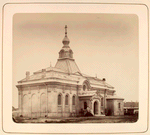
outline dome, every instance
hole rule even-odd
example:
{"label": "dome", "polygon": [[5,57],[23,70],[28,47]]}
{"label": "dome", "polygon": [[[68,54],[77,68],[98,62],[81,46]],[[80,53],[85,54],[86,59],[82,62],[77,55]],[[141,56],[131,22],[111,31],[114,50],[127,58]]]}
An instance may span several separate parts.
{"label": "dome", "polygon": [[62,39],[62,44],[63,42],[64,46],[68,46],[68,45],[70,42],[69,38],[67,36],[67,25],[65,25],[65,36],[63,40]]}
{"label": "dome", "polygon": [[67,24],[65,27],[65,36],[63,40],[62,39],[63,46],[59,53],[59,59],[73,59],[73,52],[70,47],[69,45],[70,41],[68,37],[67,36]]}
{"label": "dome", "polygon": [[62,42],[65,46],[69,44],[70,42],[70,41],[67,36],[68,35],[66,35],[63,40]]}

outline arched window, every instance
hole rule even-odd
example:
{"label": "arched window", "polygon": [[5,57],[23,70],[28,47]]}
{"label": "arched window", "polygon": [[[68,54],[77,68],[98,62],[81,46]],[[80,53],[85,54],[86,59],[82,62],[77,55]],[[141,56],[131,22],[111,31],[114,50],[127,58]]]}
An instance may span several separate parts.
{"label": "arched window", "polygon": [[72,98],[72,105],[75,105],[75,94]]}
{"label": "arched window", "polygon": [[70,58],[73,58],[73,54],[72,50],[69,50],[69,54]]}
{"label": "arched window", "polygon": [[69,100],[69,96],[67,94],[65,97],[65,105],[68,105]]}
{"label": "arched window", "polygon": [[118,103],[118,107],[120,110],[121,106],[121,103]]}
{"label": "arched window", "polygon": [[44,112],[42,113],[46,112],[46,97],[45,93],[42,93],[40,97],[40,112]]}
{"label": "arched window", "polygon": [[90,84],[86,79],[83,83],[83,91],[91,90],[90,89]]}
{"label": "arched window", "polygon": [[84,92],[87,88],[86,85],[83,85],[83,90]]}
{"label": "arched window", "polygon": [[102,97],[101,100],[101,106],[103,106],[104,102]]}
{"label": "arched window", "polygon": [[62,96],[60,93],[58,96],[58,105],[61,105],[62,103],[62,98],[61,100]]}
{"label": "arched window", "polygon": [[64,56],[64,50],[62,49],[59,53],[59,58],[63,58]]}

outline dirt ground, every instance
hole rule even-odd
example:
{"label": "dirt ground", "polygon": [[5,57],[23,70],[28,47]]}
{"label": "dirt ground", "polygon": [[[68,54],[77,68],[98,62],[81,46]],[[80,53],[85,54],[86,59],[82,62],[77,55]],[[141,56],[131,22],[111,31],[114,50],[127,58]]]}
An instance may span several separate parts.
{"label": "dirt ground", "polygon": [[123,116],[101,116],[85,117],[76,117],[60,118],[36,118],[32,119],[22,118],[18,118],[12,119],[17,123],[133,123],[137,121],[138,120],[138,116],[134,115],[130,116],[126,116],[127,115]]}

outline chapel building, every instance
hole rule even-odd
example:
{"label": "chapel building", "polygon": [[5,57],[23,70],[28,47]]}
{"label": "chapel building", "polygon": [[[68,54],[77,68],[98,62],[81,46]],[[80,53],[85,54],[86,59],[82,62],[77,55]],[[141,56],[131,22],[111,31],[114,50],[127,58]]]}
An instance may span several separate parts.
{"label": "chapel building", "polygon": [[35,118],[42,117],[60,117],[79,116],[82,111],[87,111],[91,112],[94,116],[107,115],[124,115],[123,102],[124,99],[116,96],[114,87],[108,84],[105,79],[101,79],[83,74],[78,67],[73,56],[73,52],[69,45],[70,41],[67,36],[67,26],[65,26],[65,36],[62,42],[63,46],[59,53],[59,57],[54,68],[50,64],[50,67],[37,71],[30,75],[30,72],[26,72],[26,77],[20,81],[19,80],[17,86],[18,90],[19,102],[19,110],[20,116],[25,117]]}

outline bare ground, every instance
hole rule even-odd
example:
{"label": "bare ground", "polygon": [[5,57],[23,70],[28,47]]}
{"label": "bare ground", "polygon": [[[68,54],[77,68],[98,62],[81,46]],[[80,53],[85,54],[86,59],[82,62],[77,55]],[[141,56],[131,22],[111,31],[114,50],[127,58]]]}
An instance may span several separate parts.
{"label": "bare ground", "polygon": [[133,123],[137,121],[138,120],[138,116],[134,115],[130,116],[124,115],[126,116],[102,116],[86,117],[76,117],[60,118],[36,118],[32,119],[26,118],[20,118],[20,117],[13,119],[16,123]]}

